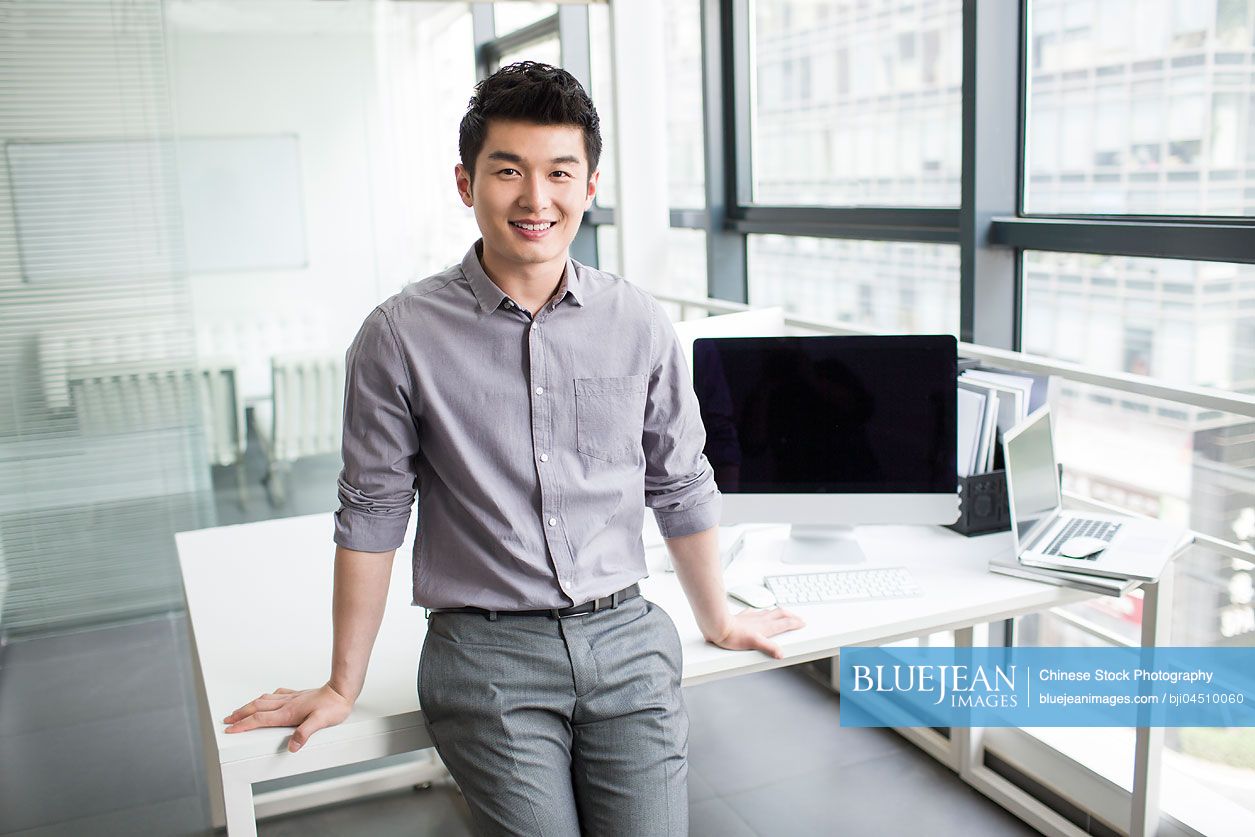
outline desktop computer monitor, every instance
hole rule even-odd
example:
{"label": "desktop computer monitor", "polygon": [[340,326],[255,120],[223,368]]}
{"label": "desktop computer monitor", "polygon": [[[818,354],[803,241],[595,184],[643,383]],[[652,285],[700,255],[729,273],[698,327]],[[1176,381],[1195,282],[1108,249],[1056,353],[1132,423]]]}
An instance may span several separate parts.
{"label": "desktop computer monitor", "polygon": [[957,347],[953,335],[929,336],[840,336],[705,338],[694,342],[694,385],[707,435],[706,454],[724,498],[723,523],[774,522],[792,524],[792,535],[785,559],[802,562],[851,562],[863,559],[851,528],[858,524],[947,524],[958,520],[956,403]]}

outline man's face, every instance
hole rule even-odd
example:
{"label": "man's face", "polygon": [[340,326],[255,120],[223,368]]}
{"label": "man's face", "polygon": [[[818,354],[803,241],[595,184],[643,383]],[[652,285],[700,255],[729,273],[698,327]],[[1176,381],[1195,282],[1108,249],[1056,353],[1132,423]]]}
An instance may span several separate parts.
{"label": "man's face", "polygon": [[576,126],[542,125],[519,121],[491,120],[483,147],[476,160],[474,181],[461,163],[455,169],[458,189],[464,203],[473,208],[483,238],[485,262],[498,271],[526,270],[535,266],[564,264],[570,244],[577,233],[583,214],[594,200],[599,171],[589,176],[582,131]]}

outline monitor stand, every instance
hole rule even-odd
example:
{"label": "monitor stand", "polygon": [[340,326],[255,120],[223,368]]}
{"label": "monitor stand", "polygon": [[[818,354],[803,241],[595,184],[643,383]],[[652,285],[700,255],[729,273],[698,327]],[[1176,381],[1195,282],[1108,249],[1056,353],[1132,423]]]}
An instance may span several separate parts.
{"label": "monitor stand", "polygon": [[866,556],[855,537],[855,527],[848,525],[826,524],[793,524],[790,528],[790,535],[782,554],[782,562],[794,564],[858,564],[866,561]]}

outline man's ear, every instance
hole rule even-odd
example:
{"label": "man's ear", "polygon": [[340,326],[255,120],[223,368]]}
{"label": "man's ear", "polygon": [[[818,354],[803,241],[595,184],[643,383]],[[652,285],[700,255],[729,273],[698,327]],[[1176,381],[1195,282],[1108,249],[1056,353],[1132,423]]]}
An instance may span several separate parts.
{"label": "man's ear", "polygon": [[468,207],[473,207],[472,182],[472,177],[470,173],[463,164],[459,163],[455,166],[455,179],[459,194],[463,203]]}
{"label": "man's ear", "polygon": [[592,205],[595,199],[597,191],[600,173],[600,169],[593,171],[588,180],[585,208],[586,212]]}

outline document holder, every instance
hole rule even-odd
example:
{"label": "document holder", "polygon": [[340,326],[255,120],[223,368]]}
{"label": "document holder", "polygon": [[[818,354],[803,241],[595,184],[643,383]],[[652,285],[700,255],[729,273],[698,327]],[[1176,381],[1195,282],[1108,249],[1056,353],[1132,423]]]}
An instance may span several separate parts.
{"label": "document holder", "polygon": [[966,536],[977,535],[1010,530],[1010,522],[1006,476],[1005,470],[996,470],[990,472],[959,478],[960,514],[958,521],[945,527]]}

